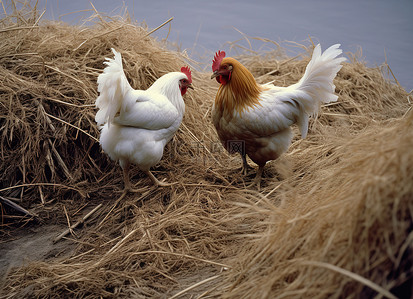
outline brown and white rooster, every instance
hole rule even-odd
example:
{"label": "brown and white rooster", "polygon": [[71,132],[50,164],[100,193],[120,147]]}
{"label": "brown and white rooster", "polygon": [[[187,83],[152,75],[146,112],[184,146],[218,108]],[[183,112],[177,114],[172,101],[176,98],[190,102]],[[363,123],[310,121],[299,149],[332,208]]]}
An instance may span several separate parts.
{"label": "brown and white rooster", "polygon": [[255,180],[259,188],[263,169],[267,162],[276,159],[289,148],[293,135],[291,127],[294,123],[298,125],[302,138],[306,137],[308,130],[309,116],[317,114],[321,104],[336,101],[338,96],[334,94],[335,88],[333,80],[340,69],[345,58],[339,56],[342,52],[337,43],[322,53],[320,45],[316,46],[302,78],[297,83],[287,87],[278,87],[271,84],[258,84],[251,73],[239,62],[233,58],[225,56],[225,52],[219,50],[213,59],[211,79],[215,78],[220,84],[212,110],[212,119],[220,140],[225,148],[230,152],[235,150],[240,153],[243,161],[243,172],[245,175],[248,167],[246,157],[248,155],[259,166]]}

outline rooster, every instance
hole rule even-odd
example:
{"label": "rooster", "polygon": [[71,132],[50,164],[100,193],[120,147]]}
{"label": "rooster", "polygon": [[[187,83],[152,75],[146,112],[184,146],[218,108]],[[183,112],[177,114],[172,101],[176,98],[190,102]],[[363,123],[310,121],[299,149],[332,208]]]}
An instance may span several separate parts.
{"label": "rooster", "polygon": [[123,170],[124,186],[124,193],[138,191],[132,188],[129,176],[129,170],[131,163],[136,164],[140,170],[146,173],[155,186],[166,186],[171,185],[160,181],[151,173],[150,168],[157,164],[162,158],[165,145],[170,141],[179,127],[183,118],[185,106],[182,96],[186,93],[188,88],[193,88],[190,67],[182,67],[180,72],[171,72],[164,75],[154,82],[152,86],[146,90],[135,90],[129,84],[123,70],[121,54],[112,49],[115,59],[106,58],[106,67],[97,79],[99,96],[96,100],[96,105],[98,109],[95,119],[101,131],[100,142],[103,151],[107,153],[111,159],[118,162]]}
{"label": "rooster", "polygon": [[218,51],[214,57],[212,67],[213,72],[211,79],[215,78],[220,85],[216,95],[212,110],[212,120],[220,140],[224,147],[231,153],[236,152],[240,153],[243,161],[242,171],[245,176],[249,167],[246,158],[247,154],[259,167],[253,183],[257,184],[259,189],[264,167],[268,161],[276,159],[289,148],[293,135],[291,126],[296,123],[300,131],[302,139],[306,137],[308,130],[309,116],[316,115],[321,104],[336,101],[338,96],[334,94],[335,87],[333,80],[340,69],[345,58],[339,56],[342,52],[339,44],[333,45],[322,53],[319,43],[314,49],[312,57],[306,68],[304,75],[298,82],[287,87],[278,87],[269,83],[261,85],[256,82],[253,76],[246,67],[232,57],[225,57],[225,51]]}

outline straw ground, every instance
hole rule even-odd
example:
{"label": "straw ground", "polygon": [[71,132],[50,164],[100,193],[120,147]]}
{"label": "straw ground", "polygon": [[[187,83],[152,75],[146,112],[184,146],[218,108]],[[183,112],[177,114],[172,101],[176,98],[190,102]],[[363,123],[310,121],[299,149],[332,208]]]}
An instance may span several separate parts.
{"label": "straw ground", "polygon": [[[393,297],[411,293],[412,271],[413,165],[411,96],[399,86],[385,80],[379,68],[369,68],[351,55],[335,81],[339,101],[323,107],[318,119],[312,121],[307,140],[296,138],[287,154],[269,165],[264,174],[261,191],[246,187],[254,176],[243,178],[235,169],[241,166],[240,158],[227,155],[218,141],[209,117],[217,86],[208,72],[197,71],[197,64],[180,51],[171,51],[149,35],[146,27],[120,18],[111,18],[95,13],[89,21],[96,24],[87,28],[40,20],[38,9],[26,9],[7,15],[1,20],[0,41],[1,176],[0,195],[29,212],[10,207],[2,199],[2,252],[18,251],[15,239],[44,238],[31,250],[42,254],[29,256],[24,264],[7,267],[2,278],[2,295],[7,298],[36,297],[157,297],[292,298],[310,296],[320,298]],[[177,184],[169,188],[155,189],[143,174],[134,168],[131,178],[142,191],[116,201],[123,187],[120,168],[101,151],[98,141],[99,133],[94,121],[97,77],[102,72],[104,58],[110,56],[112,47],[121,52],[127,77],[134,88],[146,89],[161,75],[187,65],[192,67],[195,90],[185,94],[186,112],[182,126],[167,148],[163,159],[154,170],[157,177]],[[297,82],[304,71],[312,46],[303,58],[289,59],[282,55],[282,47],[267,53],[242,55],[238,58],[250,68],[258,81],[284,86]],[[75,229],[73,225],[99,204],[103,205]],[[69,226],[73,228],[60,241],[51,242]]]}

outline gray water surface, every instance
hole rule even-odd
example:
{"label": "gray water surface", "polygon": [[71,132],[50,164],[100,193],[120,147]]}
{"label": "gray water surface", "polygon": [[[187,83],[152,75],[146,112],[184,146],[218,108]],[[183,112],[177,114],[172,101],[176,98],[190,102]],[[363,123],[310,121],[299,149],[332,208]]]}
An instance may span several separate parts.
{"label": "gray water surface", "polygon": [[[139,23],[144,21],[151,30],[172,17],[171,30],[168,40],[179,44],[181,50],[185,49],[197,61],[204,59],[203,54],[223,50],[229,51],[228,41],[235,41],[243,37],[237,30],[248,36],[267,38],[278,42],[287,40],[309,45],[309,36],[316,43],[321,43],[323,49],[335,43],[341,43],[344,51],[355,52],[361,47],[363,60],[373,67],[387,61],[397,79],[408,92],[413,88],[413,57],[412,53],[413,39],[413,0],[348,0],[344,1],[334,0],[280,0],[276,1],[220,0],[197,1],[183,0],[177,1],[159,0],[145,1],[127,0],[123,1],[93,0],[93,4],[98,11],[111,16],[123,14],[125,6],[133,20]],[[73,0],[69,1],[49,0],[41,0],[38,7],[46,10],[45,19],[61,20],[73,24],[78,24],[82,18],[90,16],[93,12],[89,1]],[[169,27],[165,26],[153,34],[159,39],[164,39],[168,35]],[[261,47],[262,43],[254,42],[253,47],[256,51]],[[85,12],[71,13],[81,10],[90,10]],[[297,53],[304,50],[296,48]],[[241,45],[248,46],[245,41]]]}

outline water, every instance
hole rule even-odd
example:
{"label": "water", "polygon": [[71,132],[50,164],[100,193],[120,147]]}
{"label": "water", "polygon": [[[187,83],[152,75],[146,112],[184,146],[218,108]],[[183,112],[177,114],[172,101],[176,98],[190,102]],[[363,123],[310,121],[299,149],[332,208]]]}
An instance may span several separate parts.
{"label": "water", "polygon": [[[127,0],[123,2],[132,18],[138,22],[145,21],[151,30],[172,17],[171,30],[168,41],[178,42],[182,49],[187,49],[194,59],[202,59],[199,54],[214,52],[219,49],[229,51],[229,45],[225,42],[238,40],[243,37],[239,31],[250,37],[261,37],[276,41],[294,41],[308,45],[309,35],[315,43],[320,42],[323,49],[335,43],[341,43],[344,51],[353,53],[362,47],[362,57],[369,66],[377,66],[387,61],[400,84],[409,92],[413,87],[413,57],[412,53],[413,39],[413,0],[349,0],[345,1],[337,0],[280,0],[276,1],[266,0],[262,1],[242,0],[213,0],[203,1],[189,0],[173,1],[163,0],[141,1]],[[43,0],[39,2],[39,8],[46,8],[45,18],[64,21],[75,25],[83,18],[91,15],[92,11],[67,14],[75,11],[91,9],[90,1],[76,0],[67,1],[49,0],[47,2]],[[122,14],[122,2],[106,0],[96,0],[92,2],[98,11],[111,16]],[[166,26],[154,33],[157,38],[162,39],[168,35],[169,27]],[[255,42],[253,48],[258,49],[262,44]],[[241,45],[248,45],[244,41]]]}

